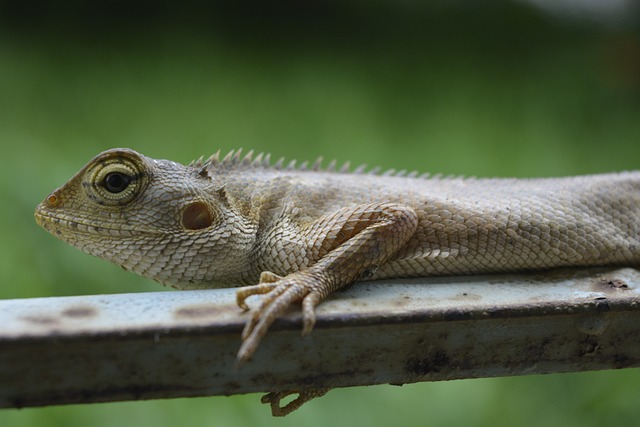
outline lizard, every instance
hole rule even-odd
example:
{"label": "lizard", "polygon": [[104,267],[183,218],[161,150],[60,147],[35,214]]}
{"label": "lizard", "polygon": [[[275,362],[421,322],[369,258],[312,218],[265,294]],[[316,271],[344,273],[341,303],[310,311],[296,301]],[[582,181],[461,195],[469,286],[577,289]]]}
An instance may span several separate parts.
{"label": "lizard", "polygon": [[[35,219],[45,230],[81,250],[179,290],[237,286],[237,305],[248,311],[247,297],[263,295],[258,307],[249,314],[237,356],[238,366],[250,359],[272,323],[294,304],[301,304],[304,336],[313,330],[316,306],[333,292],[359,280],[529,271],[559,267],[640,264],[640,172],[636,171],[557,178],[473,178],[432,176],[361,166],[352,171],[348,162],[338,168],[335,161],[323,167],[321,158],[313,164],[279,161],[272,163],[269,155],[232,151],[224,157],[218,152],[206,160],[201,158],[186,165],[167,160],[154,160],[131,149],[117,148],[101,152],[63,185],[46,197],[36,208]],[[285,415],[310,399],[326,393],[325,389],[268,393],[262,401],[271,404],[273,415]],[[281,408],[279,402],[287,395],[298,393],[298,398]]]}

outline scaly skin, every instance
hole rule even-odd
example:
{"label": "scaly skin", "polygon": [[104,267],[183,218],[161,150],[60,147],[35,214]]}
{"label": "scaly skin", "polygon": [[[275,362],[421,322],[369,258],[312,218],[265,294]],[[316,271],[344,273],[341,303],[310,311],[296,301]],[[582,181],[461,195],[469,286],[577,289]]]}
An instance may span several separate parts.
{"label": "scaly skin", "polygon": [[[99,154],[64,185],[49,195],[36,209],[36,221],[50,233],[88,253],[165,284],[184,289],[248,285],[237,290],[238,306],[247,309],[245,299],[252,295],[265,295],[245,326],[237,359],[239,365],[251,357],[270,325],[293,303],[302,303],[305,334],[312,330],[314,322],[314,307],[334,291],[356,280],[519,271],[565,266],[640,265],[640,172],[546,179],[492,179],[428,178],[403,173],[347,172],[348,166],[337,172],[334,164],[322,170],[319,166],[270,165],[268,156],[231,153],[222,160],[217,156],[185,166],[166,160],[154,160],[128,149],[114,149]],[[279,408],[279,400],[288,393],[271,393],[265,398],[277,416],[286,413],[325,390],[305,390],[289,407]]]}

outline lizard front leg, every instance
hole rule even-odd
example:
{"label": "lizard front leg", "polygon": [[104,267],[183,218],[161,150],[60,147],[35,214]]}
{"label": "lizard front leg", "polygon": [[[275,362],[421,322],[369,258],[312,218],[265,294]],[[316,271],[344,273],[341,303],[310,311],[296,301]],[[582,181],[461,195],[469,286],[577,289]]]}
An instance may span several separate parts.
{"label": "lizard front leg", "polygon": [[237,364],[240,365],[250,358],[270,326],[293,303],[302,303],[303,323],[303,335],[311,331],[315,322],[315,306],[337,289],[351,283],[364,274],[369,273],[388,260],[412,237],[418,225],[418,217],[413,209],[404,205],[392,203],[372,203],[338,210],[319,219],[306,227],[302,233],[303,237],[313,245],[318,254],[318,261],[306,268],[281,277],[269,272],[264,272],[258,285],[240,288],[237,293],[237,301],[239,306],[246,309],[245,299],[251,295],[264,294],[261,304],[253,312],[242,333],[243,342],[237,356]]}

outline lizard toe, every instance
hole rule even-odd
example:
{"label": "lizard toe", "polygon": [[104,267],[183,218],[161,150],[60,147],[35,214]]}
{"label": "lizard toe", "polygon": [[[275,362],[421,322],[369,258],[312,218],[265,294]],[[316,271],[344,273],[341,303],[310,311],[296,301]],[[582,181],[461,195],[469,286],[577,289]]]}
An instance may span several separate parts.
{"label": "lizard toe", "polygon": [[303,298],[302,304],[303,324],[302,336],[309,334],[312,330],[315,324],[316,319],[315,312],[315,308],[318,303],[322,300],[321,295],[315,292],[311,292]]}
{"label": "lizard toe", "polygon": [[[294,391],[272,392],[265,395],[261,398],[261,403],[270,405],[273,416],[278,417],[286,416],[297,409],[305,403],[317,397],[321,397],[329,391],[329,389],[323,388],[313,388],[299,391]],[[298,394],[298,397],[287,404],[281,407],[281,401],[292,394]]]}
{"label": "lizard toe", "polygon": [[260,275],[259,282],[260,284],[265,283],[273,283],[278,281],[278,280],[282,279],[283,276],[278,275],[270,271],[263,271]]}
{"label": "lizard toe", "polygon": [[300,301],[310,292],[304,284],[298,282],[293,278],[289,279],[285,278],[275,286],[273,290],[266,295],[258,308],[252,313],[243,330],[242,335],[243,341],[237,356],[237,364],[240,365],[250,358],[256,350],[259,343],[273,322],[279,317],[283,315],[292,304]]}
{"label": "lizard toe", "polygon": [[239,288],[236,293],[236,302],[238,306],[244,310],[248,310],[249,308],[245,301],[249,297],[255,295],[260,295],[268,293],[272,291],[276,288],[276,284],[272,282],[259,283],[261,284],[255,285],[247,286]]}

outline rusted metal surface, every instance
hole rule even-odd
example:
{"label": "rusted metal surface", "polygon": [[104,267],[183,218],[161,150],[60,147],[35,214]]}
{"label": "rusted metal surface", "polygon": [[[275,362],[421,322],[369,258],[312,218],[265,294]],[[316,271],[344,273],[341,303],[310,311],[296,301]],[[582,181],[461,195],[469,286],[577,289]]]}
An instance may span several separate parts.
{"label": "rusted metal surface", "polygon": [[640,272],[632,268],[613,269],[567,270],[520,276],[465,277],[358,283],[319,306],[316,328],[308,337],[300,338],[300,316],[295,313],[276,322],[252,360],[237,370],[233,361],[240,342],[240,332],[247,315],[235,306],[233,289],[10,300],[0,302],[0,407],[18,407],[70,403],[227,394],[321,387],[339,387],[386,383],[401,384],[409,382],[622,368],[640,365]]}

